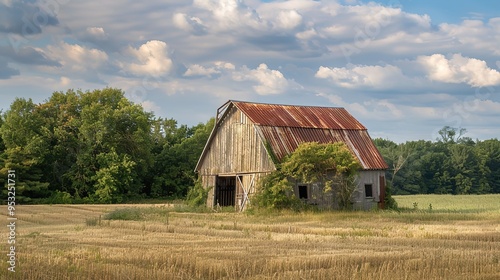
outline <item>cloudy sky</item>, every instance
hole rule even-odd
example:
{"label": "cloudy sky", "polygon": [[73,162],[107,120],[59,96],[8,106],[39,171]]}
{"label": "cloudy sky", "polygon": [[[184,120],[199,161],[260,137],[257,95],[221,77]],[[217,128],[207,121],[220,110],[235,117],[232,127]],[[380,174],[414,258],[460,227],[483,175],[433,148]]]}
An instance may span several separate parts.
{"label": "cloudy sky", "polygon": [[0,0],[0,109],[7,110],[15,97],[32,98],[36,103],[45,101],[53,92],[74,89],[90,90],[107,87],[124,89],[128,98],[159,116],[176,119],[179,123],[191,125],[207,121],[223,103],[230,99],[261,102],[344,107],[367,127],[372,137],[382,137],[398,142],[421,139],[434,140],[439,129],[446,125],[467,128],[469,137],[481,140],[500,137],[500,1],[431,1],[409,0],[368,1],[302,0],[279,1],[249,0],[153,0],[146,1]]}

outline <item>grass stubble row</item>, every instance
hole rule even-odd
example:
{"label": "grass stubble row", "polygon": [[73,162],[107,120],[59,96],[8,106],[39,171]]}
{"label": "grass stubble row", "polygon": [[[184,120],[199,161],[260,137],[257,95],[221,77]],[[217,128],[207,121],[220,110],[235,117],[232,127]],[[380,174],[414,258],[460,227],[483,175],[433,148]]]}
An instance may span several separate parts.
{"label": "grass stubble row", "polygon": [[[400,212],[375,211],[371,212],[341,212],[260,214],[220,213],[180,213],[159,208],[159,212],[148,208],[147,215],[140,220],[106,220],[97,218],[121,206],[65,205],[19,206],[16,250],[18,261],[15,274],[7,271],[7,262],[1,262],[0,279],[289,279],[500,279],[500,209],[474,213],[414,211]],[[96,224],[89,223],[89,218],[100,219]],[[5,253],[8,249],[6,240],[1,248]]]}

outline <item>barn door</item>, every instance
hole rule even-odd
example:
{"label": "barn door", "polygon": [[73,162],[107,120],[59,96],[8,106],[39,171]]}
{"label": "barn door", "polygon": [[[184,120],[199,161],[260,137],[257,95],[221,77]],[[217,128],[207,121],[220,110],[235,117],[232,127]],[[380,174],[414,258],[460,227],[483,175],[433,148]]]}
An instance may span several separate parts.
{"label": "barn door", "polygon": [[255,183],[255,174],[252,174],[252,176],[249,185],[247,185],[243,184],[243,180],[241,175],[237,177],[236,176],[238,185],[239,185],[242,192],[240,197],[239,200],[239,210],[240,212],[245,210],[245,208],[250,201],[250,194],[254,192],[253,191]]}
{"label": "barn door", "polygon": [[232,176],[233,177],[226,177],[218,176],[216,180],[215,199],[215,206],[219,206],[223,207],[228,206],[235,206],[236,183],[236,177]]}

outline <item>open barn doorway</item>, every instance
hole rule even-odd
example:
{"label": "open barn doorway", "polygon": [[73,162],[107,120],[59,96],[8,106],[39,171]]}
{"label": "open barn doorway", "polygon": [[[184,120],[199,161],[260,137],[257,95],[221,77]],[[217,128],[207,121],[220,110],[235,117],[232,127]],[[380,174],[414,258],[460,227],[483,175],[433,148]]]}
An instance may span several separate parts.
{"label": "open barn doorway", "polygon": [[215,199],[214,204],[222,207],[229,206],[235,206],[236,184],[236,177],[234,176],[227,177],[223,176],[217,176],[216,180]]}

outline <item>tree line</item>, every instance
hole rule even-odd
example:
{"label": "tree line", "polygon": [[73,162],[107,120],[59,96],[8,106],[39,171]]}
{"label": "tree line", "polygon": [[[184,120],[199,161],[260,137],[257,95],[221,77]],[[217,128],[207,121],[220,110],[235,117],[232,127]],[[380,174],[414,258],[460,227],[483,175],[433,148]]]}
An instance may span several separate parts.
{"label": "tree line", "polygon": [[[191,127],[180,125],[176,120],[157,117],[127,99],[120,89],[106,88],[102,90],[54,92],[50,98],[40,104],[36,104],[30,99],[16,98],[7,111],[0,114],[0,185],[6,185],[8,170],[15,170],[17,182],[16,189],[16,200],[24,202],[69,203],[117,203],[136,198],[184,198],[196,181],[195,166],[214,125],[214,118]],[[437,141],[412,141],[400,144],[384,139],[373,139],[388,164],[387,181],[394,194],[415,194],[436,193],[467,194],[500,193],[500,140],[475,141],[463,136],[467,130],[445,127],[440,132],[442,138]],[[5,187],[2,195],[7,196]]]}
{"label": "tree line", "polygon": [[150,197],[185,197],[195,178],[194,168],[214,124],[214,120],[191,127],[178,124],[176,120],[157,117],[127,99],[120,89],[107,88],[103,90],[54,92],[50,98],[41,104],[36,104],[30,99],[16,98],[0,119],[0,183],[5,186],[8,170],[15,170],[18,183],[16,189],[16,200],[27,202],[33,201],[55,203],[67,202],[96,203],[117,203],[128,199]]}
{"label": "tree line", "polygon": [[434,141],[409,141],[405,143],[397,144],[389,140],[377,138],[374,142],[389,166],[386,176],[388,184],[391,189],[392,194],[475,194],[500,193],[500,143],[499,139],[479,140],[474,141],[468,137],[463,137],[467,131],[463,128],[456,128],[445,126],[439,132],[440,137]]}

